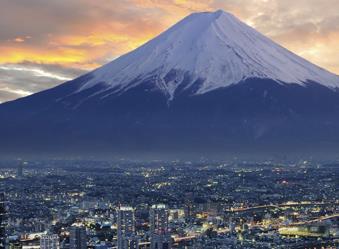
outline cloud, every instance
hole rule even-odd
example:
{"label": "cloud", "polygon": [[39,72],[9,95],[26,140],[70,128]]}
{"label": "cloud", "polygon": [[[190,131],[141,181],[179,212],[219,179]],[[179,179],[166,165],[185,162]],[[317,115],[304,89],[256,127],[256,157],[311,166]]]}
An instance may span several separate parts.
{"label": "cloud", "polygon": [[21,90],[25,92],[35,92],[59,84],[69,77],[74,77],[82,73],[95,68],[139,46],[148,40],[157,35],[190,13],[198,11],[210,11],[221,9],[231,12],[250,25],[292,51],[333,72],[339,73],[339,12],[339,0],[333,0],[230,0],[81,0],[32,0],[28,1],[16,0],[1,0],[0,21],[0,81],[2,85],[0,97],[0,102],[15,97],[8,89]]}
{"label": "cloud", "polygon": [[[20,90],[11,89],[7,87],[2,88],[0,87],[0,104],[1,103],[15,99],[28,95],[32,94],[31,92],[27,92],[19,89]],[[0,82],[0,86],[3,85]]]}
{"label": "cloud", "polygon": [[76,77],[85,73],[86,71],[79,69],[74,68],[64,67],[60,65],[48,64],[40,64],[29,62],[21,62],[23,63],[11,64],[0,64],[0,102],[7,101],[16,98],[25,96],[57,85],[61,83],[72,79]]}

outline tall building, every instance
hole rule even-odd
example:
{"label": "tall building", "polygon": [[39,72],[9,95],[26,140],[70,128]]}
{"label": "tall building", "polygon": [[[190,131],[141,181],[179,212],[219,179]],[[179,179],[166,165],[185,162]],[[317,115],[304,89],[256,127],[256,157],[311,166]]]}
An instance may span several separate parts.
{"label": "tall building", "polygon": [[133,207],[121,206],[118,211],[118,249],[138,249],[139,247],[139,239],[135,232],[135,220],[134,211]]}
{"label": "tall building", "polygon": [[18,179],[22,179],[24,176],[24,169],[26,165],[27,167],[28,162],[20,160],[18,163],[17,168],[16,178]]}
{"label": "tall building", "polygon": [[60,249],[59,243],[59,239],[58,235],[54,234],[50,235],[42,235],[40,239],[40,249]]}
{"label": "tall building", "polygon": [[235,234],[236,232],[236,225],[232,218],[229,218],[229,231],[231,234]]}
{"label": "tall building", "polygon": [[122,247],[120,248],[127,249],[139,249],[139,237],[136,235],[128,235],[130,236],[126,236],[123,240]]}
{"label": "tall building", "polygon": [[19,162],[17,170],[17,178],[20,179],[23,177],[23,162]]}
{"label": "tall building", "polygon": [[87,238],[86,231],[85,227],[81,226],[72,226],[70,230],[70,249],[86,249],[87,247]]}
{"label": "tall building", "polygon": [[151,206],[150,214],[150,221],[151,243],[151,249],[167,249],[171,248],[172,240],[170,234],[168,230],[168,223],[169,211],[166,205],[160,204],[156,205]]}
{"label": "tall building", "polygon": [[0,193],[0,249],[4,249],[5,248],[6,236],[6,212],[5,197],[4,193]]}

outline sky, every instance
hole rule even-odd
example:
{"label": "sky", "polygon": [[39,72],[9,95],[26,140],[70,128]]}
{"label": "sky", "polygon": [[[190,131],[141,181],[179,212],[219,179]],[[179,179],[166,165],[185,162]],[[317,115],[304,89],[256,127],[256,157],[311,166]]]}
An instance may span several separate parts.
{"label": "sky", "polygon": [[339,0],[158,0],[0,0],[0,103],[28,95],[60,84],[98,67],[139,46],[162,32],[192,12],[211,11],[222,9],[233,14],[251,26],[293,52],[334,73],[339,74]]}

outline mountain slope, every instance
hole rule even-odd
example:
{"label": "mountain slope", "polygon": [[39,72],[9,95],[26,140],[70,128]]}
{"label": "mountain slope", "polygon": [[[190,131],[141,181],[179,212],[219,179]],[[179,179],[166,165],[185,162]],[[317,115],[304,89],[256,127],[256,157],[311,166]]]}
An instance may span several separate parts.
{"label": "mountain slope", "polygon": [[164,91],[170,98],[174,97],[175,92],[185,80],[185,75],[189,75],[191,79],[186,87],[192,85],[196,80],[201,79],[200,86],[196,88],[194,94],[201,94],[222,87],[237,83],[248,78],[268,78],[279,82],[304,84],[308,81],[318,82],[330,87],[339,87],[338,77],[312,64],[283,48],[240,21],[231,14],[221,11],[212,13],[197,13],[189,16],[156,38],[139,48],[96,70],[92,74],[93,78],[83,85],[80,90],[86,89],[100,82],[105,82],[108,88],[115,88],[115,92],[124,91],[150,77],[154,80],[155,85]]}
{"label": "mountain slope", "polygon": [[20,99],[0,105],[0,153],[89,153],[176,153],[191,152],[199,154],[210,153],[226,153],[246,151],[252,153],[264,152],[313,151],[337,151],[339,144],[339,77],[306,61],[283,48],[229,14],[222,11],[199,13],[190,15],[159,36],[137,49],[92,72],[54,88]]}

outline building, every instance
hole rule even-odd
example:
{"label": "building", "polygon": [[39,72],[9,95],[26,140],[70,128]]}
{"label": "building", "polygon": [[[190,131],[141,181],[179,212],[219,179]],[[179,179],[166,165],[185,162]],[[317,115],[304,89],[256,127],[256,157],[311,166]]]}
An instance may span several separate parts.
{"label": "building", "polygon": [[151,249],[167,249],[171,248],[172,240],[170,234],[168,230],[169,216],[169,211],[166,205],[160,204],[156,205],[151,206],[150,214],[150,221],[151,243]]}
{"label": "building", "polygon": [[168,222],[169,212],[166,206],[167,205],[159,204],[158,205],[154,205],[151,207],[150,214],[150,229],[152,233],[162,234],[167,233],[168,229]]}
{"label": "building", "polygon": [[169,233],[160,235],[156,234],[152,234],[151,237],[151,249],[168,249],[172,248],[172,239]]}
{"label": "building", "polygon": [[59,239],[58,235],[54,234],[52,235],[42,235],[40,239],[40,249],[58,249],[60,248],[59,243]]}
{"label": "building", "polygon": [[4,249],[5,248],[6,236],[6,212],[5,197],[4,193],[0,193],[0,249]]}
{"label": "building", "polygon": [[118,249],[138,249],[139,247],[138,242],[139,244],[139,239],[136,235],[135,230],[135,218],[134,211],[133,207],[121,206],[118,211]]}
{"label": "building", "polygon": [[81,226],[72,226],[70,230],[70,249],[86,249],[87,247],[87,238],[86,231],[85,227]]}
{"label": "building", "polygon": [[122,242],[122,248],[125,249],[139,249],[139,237],[135,235],[128,235],[130,236],[125,236]]}
{"label": "building", "polygon": [[229,231],[231,234],[235,234],[236,232],[236,224],[231,216],[229,219],[228,225]]}
{"label": "building", "polygon": [[23,162],[19,162],[17,170],[17,178],[19,179],[23,178],[23,169],[24,163]]}
{"label": "building", "polygon": [[284,227],[279,228],[279,234],[285,236],[296,236],[307,237],[324,238],[328,238],[330,235],[329,229],[330,227],[326,224],[306,224],[302,225],[292,225]]}

